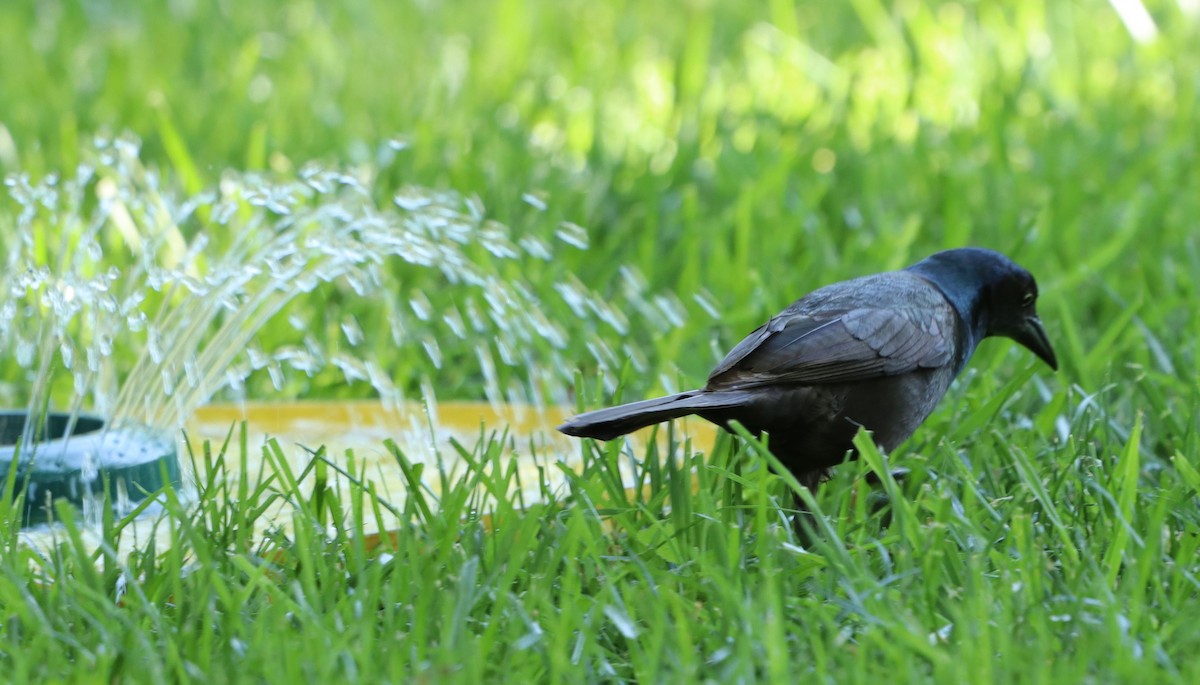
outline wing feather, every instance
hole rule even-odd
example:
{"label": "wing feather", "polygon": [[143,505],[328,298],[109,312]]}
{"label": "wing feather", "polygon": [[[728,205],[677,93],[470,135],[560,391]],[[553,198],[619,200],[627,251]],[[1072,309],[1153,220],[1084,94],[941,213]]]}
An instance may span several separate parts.
{"label": "wing feather", "polygon": [[824,384],[850,382],[904,373],[921,368],[935,368],[952,362],[953,341],[945,337],[955,330],[955,315],[949,306],[886,308],[875,306],[858,306],[830,311],[806,311],[794,305],[747,336],[710,375],[707,389],[728,390],[775,384]]}

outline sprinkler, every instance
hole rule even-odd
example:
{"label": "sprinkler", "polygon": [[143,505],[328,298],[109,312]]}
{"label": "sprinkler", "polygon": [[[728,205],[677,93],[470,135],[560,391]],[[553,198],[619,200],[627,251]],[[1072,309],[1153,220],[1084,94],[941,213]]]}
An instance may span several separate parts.
{"label": "sprinkler", "polygon": [[166,485],[180,486],[180,471],[174,441],[161,433],[139,426],[108,426],[105,420],[97,416],[78,415],[56,412],[45,414],[32,434],[33,438],[29,444],[20,444],[29,415],[26,411],[0,411],[0,488],[16,465],[14,496],[23,494],[22,523],[27,526],[52,520],[53,502],[63,498],[82,511],[86,502],[110,502],[119,516]]}

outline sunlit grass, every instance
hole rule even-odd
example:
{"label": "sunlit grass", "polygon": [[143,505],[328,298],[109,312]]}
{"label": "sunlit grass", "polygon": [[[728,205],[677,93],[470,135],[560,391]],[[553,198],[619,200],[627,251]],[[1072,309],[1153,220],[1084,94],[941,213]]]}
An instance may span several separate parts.
{"label": "sunlit grass", "polygon": [[[0,591],[6,615],[5,670],[20,681],[67,678],[86,673],[168,680],[196,677],[247,679],[295,677],[552,681],[613,678],[643,681],[789,679],[797,676],[1006,681],[1034,678],[1124,680],[1156,673],[1183,683],[1198,674],[1193,654],[1200,636],[1194,621],[1196,512],[1176,509],[1197,492],[1185,479],[1158,477],[1156,487],[1139,487],[1138,429],[1113,461],[1091,458],[1072,445],[1047,446],[1032,432],[1017,440],[990,430],[960,449],[942,442],[921,444],[928,458],[901,484],[866,440],[864,461],[843,468],[808,506],[823,515],[820,533],[801,542],[784,519],[791,492],[751,450],[734,451],[726,438],[709,454],[690,454],[677,442],[639,456],[584,444],[584,468],[569,475],[566,489],[541,484],[542,502],[520,501],[515,469],[502,438],[483,441],[464,455],[470,467],[446,480],[438,502],[416,487],[399,507],[360,485],[352,457],[319,455],[301,473],[282,469],[254,483],[242,471],[247,457],[286,465],[276,442],[255,450],[236,438],[192,457],[229,469],[233,482],[217,475],[199,484],[199,503],[186,508],[169,492],[160,523],[175,543],[121,554],[124,521],[105,521],[98,545],[86,541],[69,509],[62,508],[58,546],[38,554],[18,544],[13,520],[4,524],[7,582]],[[290,533],[253,535],[256,512],[278,498],[288,502]],[[879,473],[893,504],[881,508],[864,477]],[[393,535],[363,536],[366,522],[402,520]],[[640,487],[623,487],[617,463],[633,461]],[[969,455],[995,450],[1004,461],[977,465]],[[393,445],[392,455],[407,472],[417,468]],[[1094,437],[1121,441],[1101,427]]]}
{"label": "sunlit grass", "polygon": [[[1148,2],[1158,37],[1136,41],[1109,3],[770,3],[542,2],[392,3],[383,1],[218,3],[0,3],[0,171],[70,175],[96,132],[133,132],[174,193],[218,187],[225,169],[262,170],[289,183],[307,160],[367,172],[369,195],[382,206],[406,186],[455,190],[520,237],[561,245],[552,259],[497,264],[482,249],[469,255],[523,284],[565,334],[561,363],[581,369],[578,403],[598,407],[618,384],[626,399],[697,384],[726,347],[796,297],[821,284],[906,264],[938,248],[976,243],[1007,251],[1035,273],[1062,370],[1052,376],[1003,341],[987,341],[941,408],[899,452],[843,467],[813,501],[829,528],[801,541],[783,519],[793,494],[749,449],[724,439],[708,454],[622,453],[622,446],[582,444],[585,468],[538,504],[484,494],[511,492],[509,456],[528,447],[489,441],[463,447],[471,467],[445,484],[436,503],[413,487],[398,512],[408,524],[374,549],[359,532],[390,504],[366,489],[315,486],[343,474],[322,464],[254,487],[207,483],[192,509],[168,498],[164,520],[177,544],[121,555],[119,522],[105,522],[97,552],[65,510],[60,546],[44,556],[20,545],[12,516],[0,528],[0,672],[14,681],[290,679],[714,682],[767,681],[1200,682],[1197,563],[1200,484],[1197,285],[1200,281],[1197,20],[1179,2]],[[331,314],[310,333],[336,340],[346,316],[358,320],[371,354],[408,396],[482,399],[493,330],[446,336],[434,317],[394,344],[377,302],[333,289],[299,298],[297,306]],[[435,273],[393,264],[394,306],[450,311],[465,295]],[[634,320],[671,323],[618,329],[572,308],[564,283],[628,304]],[[333,370],[284,385],[287,394],[346,398],[375,392]],[[250,520],[274,497],[292,503],[295,532],[255,537]],[[181,227],[185,239],[206,231],[219,248],[237,239],[197,219]],[[236,443],[221,453],[230,466],[272,454]],[[501,367],[499,383],[539,394],[517,365]],[[640,486],[626,491],[616,464],[635,464]],[[262,333],[265,349],[296,336],[282,326]],[[277,396],[266,375],[250,379],[249,395]],[[16,225],[17,205],[0,199],[0,229]],[[881,475],[890,505],[863,483],[869,470]],[[132,255],[109,249],[102,264],[126,269]],[[886,475],[895,463],[913,469],[899,484]],[[439,341],[440,369],[419,341]],[[575,249],[576,226],[587,228],[588,249]],[[355,474],[344,454],[326,458]]]}

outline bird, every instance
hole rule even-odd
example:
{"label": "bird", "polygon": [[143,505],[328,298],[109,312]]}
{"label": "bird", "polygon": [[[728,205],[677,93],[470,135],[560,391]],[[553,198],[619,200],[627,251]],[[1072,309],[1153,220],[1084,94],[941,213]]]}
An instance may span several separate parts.
{"label": "bird", "polygon": [[827,285],[804,295],[748,335],[712,370],[703,388],[582,413],[564,422],[557,430],[571,436],[610,440],[647,426],[692,414],[728,429],[735,420],[754,435],[768,434],[768,448],[801,484],[813,490],[831,475],[831,468],[858,456],[852,441],[860,427],[870,431],[877,446],[887,454],[910,437],[933,411],[983,339],[998,336],[1012,339],[1057,371],[1057,358],[1037,312],[1038,286],[1032,274],[1001,253],[976,246],[940,251],[902,270],[884,272]]}

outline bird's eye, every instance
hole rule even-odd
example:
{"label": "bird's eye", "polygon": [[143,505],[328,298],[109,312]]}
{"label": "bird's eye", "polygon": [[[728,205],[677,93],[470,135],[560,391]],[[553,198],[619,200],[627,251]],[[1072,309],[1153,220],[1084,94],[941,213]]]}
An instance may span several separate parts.
{"label": "bird's eye", "polygon": [[1035,301],[1036,297],[1033,292],[1026,292],[1023,297],[1021,303],[1023,307],[1029,307],[1033,305]]}

